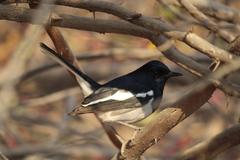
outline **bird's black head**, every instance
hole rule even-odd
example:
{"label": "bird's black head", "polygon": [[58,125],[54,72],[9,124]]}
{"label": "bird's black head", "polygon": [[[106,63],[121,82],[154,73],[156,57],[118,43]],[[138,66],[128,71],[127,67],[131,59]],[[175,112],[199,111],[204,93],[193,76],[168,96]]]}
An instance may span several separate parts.
{"label": "bird's black head", "polygon": [[152,61],[151,61],[145,64],[137,70],[137,71],[142,73],[146,75],[146,76],[150,76],[155,80],[160,81],[164,80],[165,82],[168,78],[177,76],[181,76],[183,74],[179,73],[170,71],[170,70],[166,65],[159,61],[155,60],[154,60]]}

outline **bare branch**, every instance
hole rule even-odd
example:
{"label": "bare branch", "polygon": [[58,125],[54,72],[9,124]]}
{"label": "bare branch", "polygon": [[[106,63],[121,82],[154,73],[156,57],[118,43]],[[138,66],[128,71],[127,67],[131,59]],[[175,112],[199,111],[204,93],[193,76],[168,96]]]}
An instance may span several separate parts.
{"label": "bare branch", "polygon": [[142,131],[137,134],[133,140],[132,139],[128,145],[127,145],[123,156],[127,159],[139,159],[143,152],[153,145],[162,138],[174,127],[179,123],[198,109],[210,98],[212,94],[215,89],[212,85],[208,85],[208,86],[186,97],[179,102],[174,104],[175,107],[169,107],[158,113],[157,117],[146,126]]}
{"label": "bare branch", "polygon": [[[164,34],[169,37],[174,39],[176,37],[172,37],[170,33],[169,35],[168,32],[175,31],[176,31],[176,28],[175,28],[171,25],[167,23],[162,20],[143,16],[143,15],[139,16],[135,16],[140,14],[133,12],[113,3],[102,1],[96,0],[98,1],[85,1],[77,2],[73,3],[73,1],[70,1],[64,2],[64,0],[61,1],[57,1],[56,4],[64,5],[86,9],[92,11],[98,11],[108,13],[116,16],[132,23],[143,27],[150,30],[155,31],[155,32]],[[204,50],[206,51],[205,46],[199,45],[195,43],[188,43],[191,41],[185,41],[185,38],[182,39],[182,41],[194,48],[196,48],[202,52],[208,55],[212,54],[208,52],[204,52]],[[227,61],[232,59],[234,57],[228,56],[226,55],[228,54],[232,54],[226,51],[227,52],[222,53],[220,50],[219,54],[223,54],[230,59],[221,59],[221,57],[216,57],[214,58],[218,58],[223,61]],[[196,36],[192,37],[188,37],[191,38],[198,37],[198,39],[200,39],[206,43],[210,43],[205,40],[196,35]],[[209,51],[213,48],[208,48]],[[214,48],[218,49],[220,48],[216,47]],[[187,34],[183,33],[181,33],[185,35]],[[131,17],[133,18],[128,18]],[[194,38],[193,41],[195,40]]]}
{"label": "bare branch", "polygon": [[[172,34],[168,34],[168,32],[177,31],[176,28],[162,20],[143,16],[139,13],[133,12],[114,3],[103,1],[98,0],[92,1],[89,0],[81,1],[67,0],[69,1],[63,0],[57,0],[55,4],[62,5],[70,6],[72,7],[86,9],[90,11],[96,11],[108,13],[116,16],[122,19],[130,22],[134,24],[138,25],[155,32],[159,34],[161,33],[167,36],[167,37],[175,39],[176,37],[172,36]],[[203,51],[208,51],[212,49],[213,48],[210,48],[206,49],[206,47],[201,45],[198,45],[198,43],[192,43],[190,44],[191,39],[188,41],[183,37],[178,39],[181,40],[192,47],[198,50],[207,55],[211,55],[211,53],[207,52],[207,53]],[[226,54],[232,54],[226,51],[224,53],[219,47],[215,47],[215,49],[220,50],[218,56],[221,52],[221,55],[214,58],[219,59],[222,61],[228,61],[232,60],[230,58],[234,59],[234,55],[230,56]],[[196,35],[197,36],[188,37],[191,38],[198,37],[198,39],[200,39],[205,42],[209,44],[209,42],[208,42],[202,38]],[[223,54],[225,55],[223,56],[227,57],[229,58],[227,59],[221,59],[222,55]],[[186,35],[186,33],[182,31],[182,35]],[[197,41],[194,38],[193,41]]]}
{"label": "bare branch", "polygon": [[184,0],[178,0],[178,1],[188,12],[204,26],[213,32],[219,34],[222,38],[228,42],[230,42],[234,40],[235,36],[229,32],[225,30],[219,28],[219,26],[205,15],[201,12],[193,5],[188,1]]}
{"label": "bare branch", "polygon": [[234,55],[227,51],[223,49],[219,48],[205,40],[193,33],[189,32],[185,32],[171,31],[173,32],[168,32],[167,34],[172,37],[181,41],[182,41],[186,42],[189,46],[201,52],[206,54],[208,56],[217,60],[222,60],[220,61],[228,62],[235,58],[237,58],[238,57]]}
{"label": "bare branch", "polygon": [[[24,72],[33,52],[34,45],[35,46],[38,42],[38,40],[42,33],[42,31],[41,27],[37,26],[30,26],[25,34],[24,38],[7,64],[3,70],[1,70],[0,75],[1,79],[0,80],[0,103],[2,107],[1,108],[1,112],[4,113],[1,118],[5,119],[8,114],[4,112],[18,103],[18,99],[17,94],[15,89],[15,85],[17,84],[21,77],[21,76]],[[32,18],[36,19],[41,19],[42,23],[45,24],[48,16],[51,9],[50,5],[45,7],[41,6],[41,10],[32,14]],[[31,22],[34,20],[30,19],[28,20]]]}
{"label": "bare branch", "polygon": [[213,159],[218,155],[228,149],[230,149],[230,148],[240,144],[240,124],[237,124],[228,129],[227,129],[210,139],[206,141],[200,143],[186,150],[182,153],[181,153],[174,158],[176,160],[190,160],[188,159],[202,160]]}
{"label": "bare branch", "polygon": [[240,36],[237,36],[235,40],[231,42],[230,46],[229,47],[229,51],[230,51],[236,55],[240,56]]}
{"label": "bare branch", "polygon": [[[129,34],[142,37],[149,39],[157,46],[166,41],[166,37],[179,40],[185,43],[210,57],[227,63],[215,72],[211,74],[207,68],[187,57],[173,47],[162,50],[161,46],[159,49],[167,58],[173,61],[185,69],[199,76],[207,75],[198,83],[194,84],[196,86],[184,93],[184,94],[173,101],[163,104],[163,107],[169,107],[160,112],[158,111],[156,119],[152,121],[128,143],[123,153],[123,158],[132,159],[137,159],[150,147],[166,135],[171,129],[198,109],[209,99],[217,86],[225,91],[224,88],[228,87],[228,93],[235,91],[234,89],[225,82],[221,82],[224,76],[239,69],[240,67],[240,60],[234,55],[225,50],[215,46],[195,34],[176,30],[173,26],[162,20],[144,16],[140,14],[127,9],[116,4],[104,1],[94,1],[86,0],[82,1],[68,0],[57,0],[56,4],[86,9],[92,12],[98,11],[114,15],[128,22],[117,20],[98,20],[66,15],[59,15],[55,16],[51,15],[49,25],[67,27],[99,32],[105,32]],[[21,9],[17,7],[9,6],[4,6],[0,6],[0,18],[18,21],[27,21],[31,18],[31,13],[38,12],[37,10],[25,9]],[[71,63],[75,63],[75,58],[58,30],[51,28],[47,28],[48,31],[52,38],[59,53],[63,53],[65,58],[69,58]],[[205,24],[206,27],[220,34],[229,41],[235,37],[224,34],[216,28],[216,24],[212,22],[204,15],[198,12],[190,12],[201,22]],[[100,121],[107,132],[109,137],[115,145],[116,147],[121,148],[121,143],[117,138],[114,132],[113,128],[106,126]],[[35,24],[41,24],[42,20],[36,20]],[[183,4],[189,11],[193,6],[187,6]],[[13,16],[9,14],[10,8],[15,15]],[[233,93],[239,96],[239,92],[237,91]],[[72,22],[68,20],[72,18]]]}
{"label": "bare branch", "polygon": [[[96,32],[103,33],[115,33],[124,34],[142,37],[144,38],[151,39],[157,38],[158,36],[157,34],[153,32],[125,21],[113,20],[95,19],[82,17],[63,14],[60,14],[56,16],[52,15],[49,18],[49,25],[53,26],[70,28],[74,29],[78,29]],[[0,5],[0,19],[13,21],[31,23],[38,24],[42,24],[44,23],[43,18],[36,19],[34,22],[31,22],[32,16],[36,13],[41,12],[41,11],[33,9],[22,8],[14,6],[8,6]]]}
{"label": "bare branch", "polygon": [[[222,60],[227,62],[234,58],[235,58],[235,56],[226,51],[215,46],[204,40],[196,35],[192,33],[178,32],[166,32],[167,35],[183,41],[187,43],[192,47],[210,56],[211,57]],[[109,29],[111,32],[111,26],[105,26],[104,31],[101,25],[108,24],[109,23],[105,23],[106,21],[101,20],[105,24],[101,23],[103,24],[96,23],[97,20],[88,21],[92,23],[87,23],[87,25],[84,25],[85,29],[90,27],[88,26],[97,26],[92,30],[96,29],[97,31],[101,30],[103,32]],[[145,32],[144,35],[149,38],[156,44],[158,45],[159,39],[157,35],[145,29],[148,33]],[[120,31],[118,32],[120,33],[124,27],[122,26],[126,26],[116,21],[115,22],[116,30]],[[190,65],[187,63],[182,63],[181,66],[193,73],[198,74],[197,69],[194,71],[191,69],[185,67],[186,65]],[[64,19],[59,19],[55,20],[51,20],[52,25],[53,24],[55,23],[60,24],[71,24],[70,22],[68,23],[62,23],[60,22]],[[224,89],[226,93],[233,95],[237,95],[238,92],[230,93],[230,89]],[[96,1],[99,2],[95,4],[95,0],[90,6],[95,5],[95,10],[98,6],[98,3],[103,2],[101,1]],[[137,32],[132,32],[132,28],[136,27],[137,26],[133,25],[130,30],[127,31],[127,33],[135,33]],[[74,17],[75,20],[71,19],[71,22],[76,22],[76,17]],[[4,11],[3,14],[8,15],[5,11],[7,10],[0,10],[0,11]],[[86,2],[83,6],[87,5],[88,6],[87,0]],[[100,10],[101,10],[105,7],[100,6]],[[142,31],[138,30],[139,32],[137,33],[143,33]],[[203,45],[198,45],[200,41]],[[118,12],[113,13],[117,13],[121,11],[121,9],[119,10],[118,8]],[[67,4],[71,2],[72,1],[68,1]],[[220,87],[222,89],[227,87]],[[132,11],[130,15],[133,15]],[[82,25],[78,24],[76,24],[80,26]],[[173,60],[173,57],[170,58]],[[128,28],[129,26],[125,27]],[[126,14],[129,12],[125,13]],[[100,25],[96,25],[97,24],[98,24]],[[161,24],[160,27],[161,29]],[[176,58],[176,53],[175,56]]]}
{"label": "bare branch", "polygon": [[0,159],[3,160],[8,160],[8,158],[0,152]]}
{"label": "bare branch", "polygon": [[[146,150],[153,145],[169,132],[170,130],[183,120],[193,113],[205,103],[210,98],[212,94],[215,89],[211,82],[203,80],[195,84],[190,85],[188,90],[184,91],[179,91],[182,93],[181,96],[172,100],[172,98],[166,98],[169,100],[165,104],[161,104],[161,108],[168,107],[162,111],[157,114],[155,119],[152,121],[129,142],[124,151],[123,157],[129,159],[138,159],[143,153]],[[225,64],[216,71],[206,77],[205,79],[215,79],[219,80],[225,76],[239,69],[240,67],[240,57],[239,59],[234,60],[229,64]],[[176,106],[174,107],[169,107],[170,106]]]}
{"label": "bare branch", "polygon": [[[2,152],[10,158],[10,157],[14,159],[24,157],[24,156],[38,153],[41,154],[53,154],[61,156],[64,155],[69,155],[73,154],[75,149],[80,149],[83,151],[79,154],[84,154],[88,152],[85,152],[90,150],[87,150],[86,145],[77,144],[67,145],[67,148],[66,145],[58,144],[54,144],[50,143],[48,144],[29,145],[24,145],[20,146],[17,148],[13,149],[1,148]],[[108,156],[112,155],[113,154],[113,150],[110,148],[103,145],[102,144],[99,148],[98,146],[98,151],[91,151],[94,153],[98,152],[99,150],[106,154]]]}
{"label": "bare branch", "polygon": [[[51,25],[61,26],[62,27],[64,26],[72,28],[84,29],[93,31],[102,32],[110,32],[112,31],[116,33],[122,33],[134,35],[148,38],[153,41],[156,45],[163,43],[162,38],[150,31],[138,26],[130,24],[131,23],[115,20],[103,20],[99,19],[99,21],[91,19],[73,16],[61,15],[62,19],[54,20],[54,16],[50,21]],[[234,57],[228,52],[219,48],[218,48],[192,33],[176,32],[168,32],[169,35],[177,39],[182,40],[188,42],[191,46],[195,46],[199,51],[207,53],[211,57],[217,57],[222,60],[228,61]],[[188,58],[179,52],[176,51],[176,49],[171,49],[164,54],[164,55],[172,60],[182,67],[194,74],[200,76],[203,74],[207,74],[208,70],[203,67],[195,62],[190,58]],[[30,20],[32,13],[35,13],[34,10],[28,9],[21,9],[17,7],[11,6],[2,6],[2,9],[0,6],[0,11],[2,14],[7,16],[9,11],[14,11],[16,12],[11,12],[13,16],[8,17],[9,19],[14,20],[21,21]],[[230,89],[224,89],[225,87],[220,87],[225,90],[228,94],[233,95],[238,95],[238,92],[231,91]],[[34,23],[41,23],[41,21],[36,21],[35,19]],[[179,61],[181,58],[182,62]],[[200,43],[201,45],[197,45]],[[9,10],[6,9],[9,8]],[[91,28],[88,27],[91,26]]]}
{"label": "bare branch", "polygon": [[[237,9],[231,8],[217,1],[207,0],[189,0],[189,2],[198,8],[206,14],[212,17],[222,20],[230,22],[239,23],[240,15],[240,13]],[[64,0],[57,0],[56,3],[56,4],[61,5],[66,5],[74,7],[75,5],[79,5],[80,8],[83,7],[85,2],[87,3],[89,2],[83,1],[81,2],[72,0],[68,1]],[[28,0],[3,0],[5,1],[1,2],[2,4],[21,3],[28,3]],[[180,5],[178,2],[178,0],[156,0],[159,1],[164,1],[165,4],[180,6]],[[89,10],[91,11],[91,7]]]}
{"label": "bare branch", "polygon": [[[152,40],[156,44],[158,45],[160,41],[158,36],[152,32],[127,22],[120,21],[104,20],[99,20],[99,24],[97,20],[96,20],[71,16],[62,15],[62,17],[72,17],[68,19],[59,19],[55,20],[53,15],[53,20],[49,20],[51,24],[60,26],[69,25],[71,29],[71,24],[75,23],[80,29],[94,30],[102,32],[111,31],[113,24],[115,28],[114,30],[119,33],[123,33],[146,37]],[[224,61],[228,61],[234,57],[230,53],[211,44],[199,37],[192,33],[178,32],[167,32],[168,35],[175,38],[186,42],[193,47],[198,50],[205,53],[210,56]],[[197,75],[204,73],[208,73],[203,71],[204,69],[195,63],[195,67],[190,67],[191,64],[194,63],[191,58],[187,58],[179,53],[175,54],[176,50],[172,49],[171,52],[175,52],[174,54],[170,53],[164,55],[176,62],[175,58],[178,57],[177,59],[184,59],[185,63],[181,62],[181,63],[177,62],[180,66]],[[17,13],[11,12],[20,22],[22,19],[30,19],[30,13],[34,13],[34,10],[16,8],[9,8]],[[230,90],[231,86],[227,87],[219,87],[227,93],[231,95],[238,96],[238,92],[231,89]],[[1,9],[3,15],[8,15],[5,9],[13,6],[3,6],[2,11]],[[41,21],[34,21],[37,23],[41,23]],[[114,22],[108,25],[110,21]],[[200,42],[203,45],[199,45]],[[77,23],[79,18],[79,23]],[[23,13],[22,15],[22,11],[24,11]],[[22,18],[21,20],[21,16],[23,16]],[[89,25],[91,28],[89,29]],[[86,22],[87,19],[87,24]]]}
{"label": "bare branch", "polygon": [[[208,75],[211,73],[207,68],[193,60],[189,57],[183,54],[173,47],[171,47],[171,48],[167,50],[162,52],[165,56],[166,57],[177,64],[181,67],[195,75],[201,77],[204,75]],[[216,79],[212,79],[211,82],[220,89],[222,90],[229,95],[239,97],[240,95],[239,87],[233,86],[225,81],[216,81]],[[159,39],[159,40],[162,44],[167,39],[163,36],[162,35]],[[155,44],[156,46],[159,44]],[[237,43],[236,44],[237,46]]]}
{"label": "bare branch", "polygon": [[[239,10],[232,8],[229,7],[217,1],[207,0],[189,0],[189,2],[198,8],[206,14],[212,17],[222,20],[235,23],[239,23],[240,14]],[[180,5],[178,2],[178,0],[157,0],[159,1],[163,1],[168,4],[171,5],[169,4],[180,6]]]}
{"label": "bare branch", "polygon": [[76,96],[74,95],[80,94],[80,90],[79,87],[73,87],[75,88],[66,89],[62,91],[55,92],[51,94],[44,96],[36,98],[35,98],[28,100],[24,100],[20,103],[25,106],[29,106],[33,107],[34,106],[38,106],[47,104],[55,102],[65,98],[68,96]]}

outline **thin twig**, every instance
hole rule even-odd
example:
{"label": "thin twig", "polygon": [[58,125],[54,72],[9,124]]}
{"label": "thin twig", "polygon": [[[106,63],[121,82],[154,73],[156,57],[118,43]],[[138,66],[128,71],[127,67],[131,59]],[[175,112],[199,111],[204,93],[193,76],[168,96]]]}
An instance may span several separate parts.
{"label": "thin twig", "polygon": [[[224,5],[225,4],[218,2],[220,1],[204,0],[189,0],[189,2],[195,6],[209,16],[210,16],[217,19],[226,21],[234,23],[239,23],[240,15],[239,9],[238,11],[237,9]],[[180,5],[178,2],[178,0],[156,0],[159,1],[163,1],[169,5],[173,5],[180,6]]]}
{"label": "thin twig", "polygon": [[5,155],[0,152],[0,160],[8,160],[8,159]]}
{"label": "thin twig", "polygon": [[230,42],[234,40],[235,38],[235,36],[231,33],[223,29],[219,28],[219,26],[209,18],[200,11],[193,5],[192,6],[191,2],[184,0],[178,0],[178,1],[187,11],[188,12],[196,19],[205,27],[209,29],[213,32],[216,33],[222,37],[220,38],[222,38],[228,42]]}
{"label": "thin twig", "polygon": [[70,96],[74,96],[78,94],[80,94],[80,90],[79,87],[73,87],[75,88],[66,89],[62,91],[52,93],[52,94],[46,96],[35,98],[28,100],[24,100],[20,103],[25,106],[29,106],[33,107],[34,106],[38,106],[47,104],[55,102],[65,98],[65,97]]}

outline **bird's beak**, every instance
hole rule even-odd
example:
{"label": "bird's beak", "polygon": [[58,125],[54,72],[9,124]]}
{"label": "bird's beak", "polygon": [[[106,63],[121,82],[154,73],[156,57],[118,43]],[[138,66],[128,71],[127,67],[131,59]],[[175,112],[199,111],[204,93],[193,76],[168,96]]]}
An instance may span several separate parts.
{"label": "bird's beak", "polygon": [[183,76],[181,73],[175,72],[170,72],[167,76],[168,78],[172,77]]}

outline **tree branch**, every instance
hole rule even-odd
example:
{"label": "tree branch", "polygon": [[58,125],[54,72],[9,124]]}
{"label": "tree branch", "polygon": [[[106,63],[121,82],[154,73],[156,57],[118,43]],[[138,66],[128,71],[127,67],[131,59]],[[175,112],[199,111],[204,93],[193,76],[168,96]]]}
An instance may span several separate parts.
{"label": "tree branch", "polygon": [[[132,24],[127,22],[116,20],[101,20],[103,19],[96,20],[92,19],[73,16],[65,15],[58,16],[54,16],[49,20],[49,24],[55,26],[74,28],[93,31],[100,32],[110,32],[128,34],[139,36],[150,39],[152,42],[158,46],[159,44],[163,43],[162,38],[153,32],[138,26]],[[227,62],[236,57],[235,56],[226,51],[215,46],[204,40],[196,35],[192,33],[178,32],[168,32],[167,34],[171,37],[187,42],[191,46],[196,49],[210,56]],[[199,76],[203,74],[207,74],[207,70],[202,67],[195,62],[193,62],[191,58],[188,58],[179,52],[176,52],[176,49],[170,49],[170,52],[166,51],[165,56],[169,58],[178,64],[185,69]],[[21,22],[25,21],[29,22],[33,13],[38,12],[38,10],[26,9],[21,8],[12,6],[0,6],[0,18],[5,18],[9,20],[15,20]],[[239,96],[239,92],[234,89],[233,87],[224,85],[226,86],[220,84],[216,85],[225,92],[230,95]],[[42,18],[40,18],[36,20],[35,19],[34,23],[42,23]],[[183,60],[181,63],[176,61],[177,58]],[[200,42],[203,45],[199,45]]]}
{"label": "tree branch", "polygon": [[210,139],[206,141],[200,143],[186,150],[182,153],[179,154],[173,159],[178,160],[188,160],[192,159],[197,160],[201,160],[214,159],[216,156],[230,148],[240,144],[240,124],[237,124],[227,129]]}
{"label": "tree branch", "polygon": [[172,107],[167,108],[157,114],[156,118],[149,123],[145,128],[136,135],[134,139],[130,141],[126,147],[125,151],[124,149],[123,157],[130,160],[139,159],[143,152],[153,145],[158,141],[164,137],[169,131],[179,123],[197,110],[210,98],[212,94],[215,89],[215,87],[211,85],[209,85],[200,90],[197,91],[193,94],[191,94],[180,101],[171,105]]}
{"label": "tree branch", "polygon": [[[226,21],[235,23],[239,23],[240,18],[240,14],[239,10],[229,7],[217,1],[207,0],[190,0],[188,1],[206,14],[217,19]],[[178,0],[156,0],[159,1],[163,1],[168,4],[179,6],[181,5],[178,2]]]}
{"label": "tree branch", "polygon": [[[204,79],[199,82],[188,87],[191,88],[186,91],[182,92],[181,96],[172,100],[172,98],[167,98],[169,102],[166,102],[166,104],[161,104],[161,108],[171,106],[175,106],[173,107],[167,108],[160,112],[156,116],[157,118],[152,121],[129,142],[124,151],[123,157],[129,159],[139,159],[143,152],[153,145],[169,132],[169,130],[176,126],[180,122],[193,113],[205,103],[210,98],[212,94],[215,89],[213,85],[208,81],[204,81]],[[216,71],[205,77],[205,79],[215,79],[219,80],[231,73],[239,69],[240,69],[240,57],[239,59],[234,60],[229,64],[225,64]]]}
{"label": "tree branch", "polygon": [[231,42],[235,39],[235,36],[229,32],[220,28],[219,27],[218,25],[205,15],[201,12],[192,4],[188,1],[184,0],[178,0],[178,1],[187,11],[188,12],[196,19],[205,27],[212,31],[213,32],[219,34],[221,38],[230,43]]}
{"label": "tree branch", "polygon": [[[68,28],[77,29],[96,32],[103,33],[115,33],[124,34],[141,37],[149,39],[157,38],[158,36],[157,34],[151,31],[124,21],[117,20],[113,20],[95,19],[82,17],[63,14],[55,15],[52,14],[49,18],[49,20],[48,25],[60,27],[64,27]],[[38,24],[44,24],[44,17],[41,17],[32,22],[33,15],[36,13],[40,13],[41,11],[40,10],[23,8],[18,7],[14,6],[10,6],[0,5],[0,19],[4,20],[8,20],[12,21],[29,23]]]}
{"label": "tree branch", "polygon": [[[130,22],[136,25],[141,26],[149,30],[156,32],[156,34],[161,34],[161,33],[170,38],[177,39],[172,34],[168,34],[168,32],[177,31],[175,27],[174,27],[168,23],[162,20],[144,16],[140,14],[129,10],[125,8],[114,3],[103,1],[97,0],[93,1],[89,0],[78,1],[72,0],[56,0],[56,4],[59,5],[69,6],[71,7],[85,9],[91,11],[91,12],[96,11],[111,14],[118,17],[122,19]],[[196,41],[196,40],[191,38],[197,37],[203,41],[204,41],[209,44],[209,42],[208,42],[202,38],[194,34],[196,36],[188,37],[190,41],[185,41],[187,40],[183,37],[179,39],[188,45],[198,50],[207,55],[211,55],[211,52],[203,52],[205,51],[209,51],[213,48],[210,48],[206,49],[206,47],[198,44],[199,43],[191,43],[190,45],[191,40]],[[215,50],[219,50],[219,54],[217,51],[217,56],[216,58],[216,54],[214,58],[219,59],[222,61],[229,61],[234,58],[234,55],[224,50],[219,48],[220,47],[215,47]],[[182,32],[182,35],[188,35],[184,32]],[[222,59],[222,57],[223,56],[226,58]],[[231,56],[228,55],[230,54]]]}
{"label": "tree branch", "polygon": [[[103,1],[90,1],[86,0],[82,1],[67,0],[58,0],[57,4],[65,5],[82,8],[91,11],[99,11],[112,14],[132,23],[118,21],[114,21],[115,24],[123,24],[123,23],[136,29],[138,24],[139,26],[137,34],[142,37],[140,30],[147,34],[146,38],[151,39],[153,43],[157,46],[166,40],[166,37],[177,39],[182,41],[212,58],[226,62],[227,62],[228,67],[234,64],[233,70],[224,70],[222,69],[206,77],[208,79],[216,85],[220,86],[223,84],[219,80],[225,75],[239,68],[239,61],[233,62],[232,59],[236,59],[236,56],[224,50],[214,46],[200,37],[192,33],[188,33],[174,30],[176,29],[169,24],[161,20],[143,16],[141,14],[133,12],[115,4]],[[149,123],[144,130],[138,133],[134,139],[129,142],[123,153],[123,158],[132,159],[138,159],[144,151],[150,147],[168,133],[170,129],[171,129],[198,109],[210,98],[215,88],[209,81],[199,87],[181,97],[173,103],[166,106],[175,106],[173,107],[166,108],[161,112],[157,113],[157,118]],[[182,54],[174,48],[170,48],[162,53],[168,58],[186,69],[200,76],[211,72],[198,63],[192,60],[188,57]],[[51,17],[51,21],[49,23],[52,25],[68,25],[72,22],[64,23],[62,22],[67,19],[68,15],[60,15],[56,17]],[[99,28],[89,28],[95,31],[108,31],[107,29],[98,27]],[[25,9],[28,13],[23,12],[22,15],[30,16],[29,13],[36,11]],[[8,14],[1,13],[1,5],[0,7],[0,16],[12,17]],[[96,20],[86,19],[93,24],[96,23]],[[122,25],[121,28],[116,28],[117,32],[121,33]],[[85,27],[90,25],[90,23],[86,24],[80,24]],[[98,25],[102,26],[105,25],[99,22]],[[161,32],[163,35],[159,36],[157,35]],[[112,27],[112,24],[107,27]],[[117,144],[118,147],[122,144]],[[75,22],[76,17],[74,19]]]}

